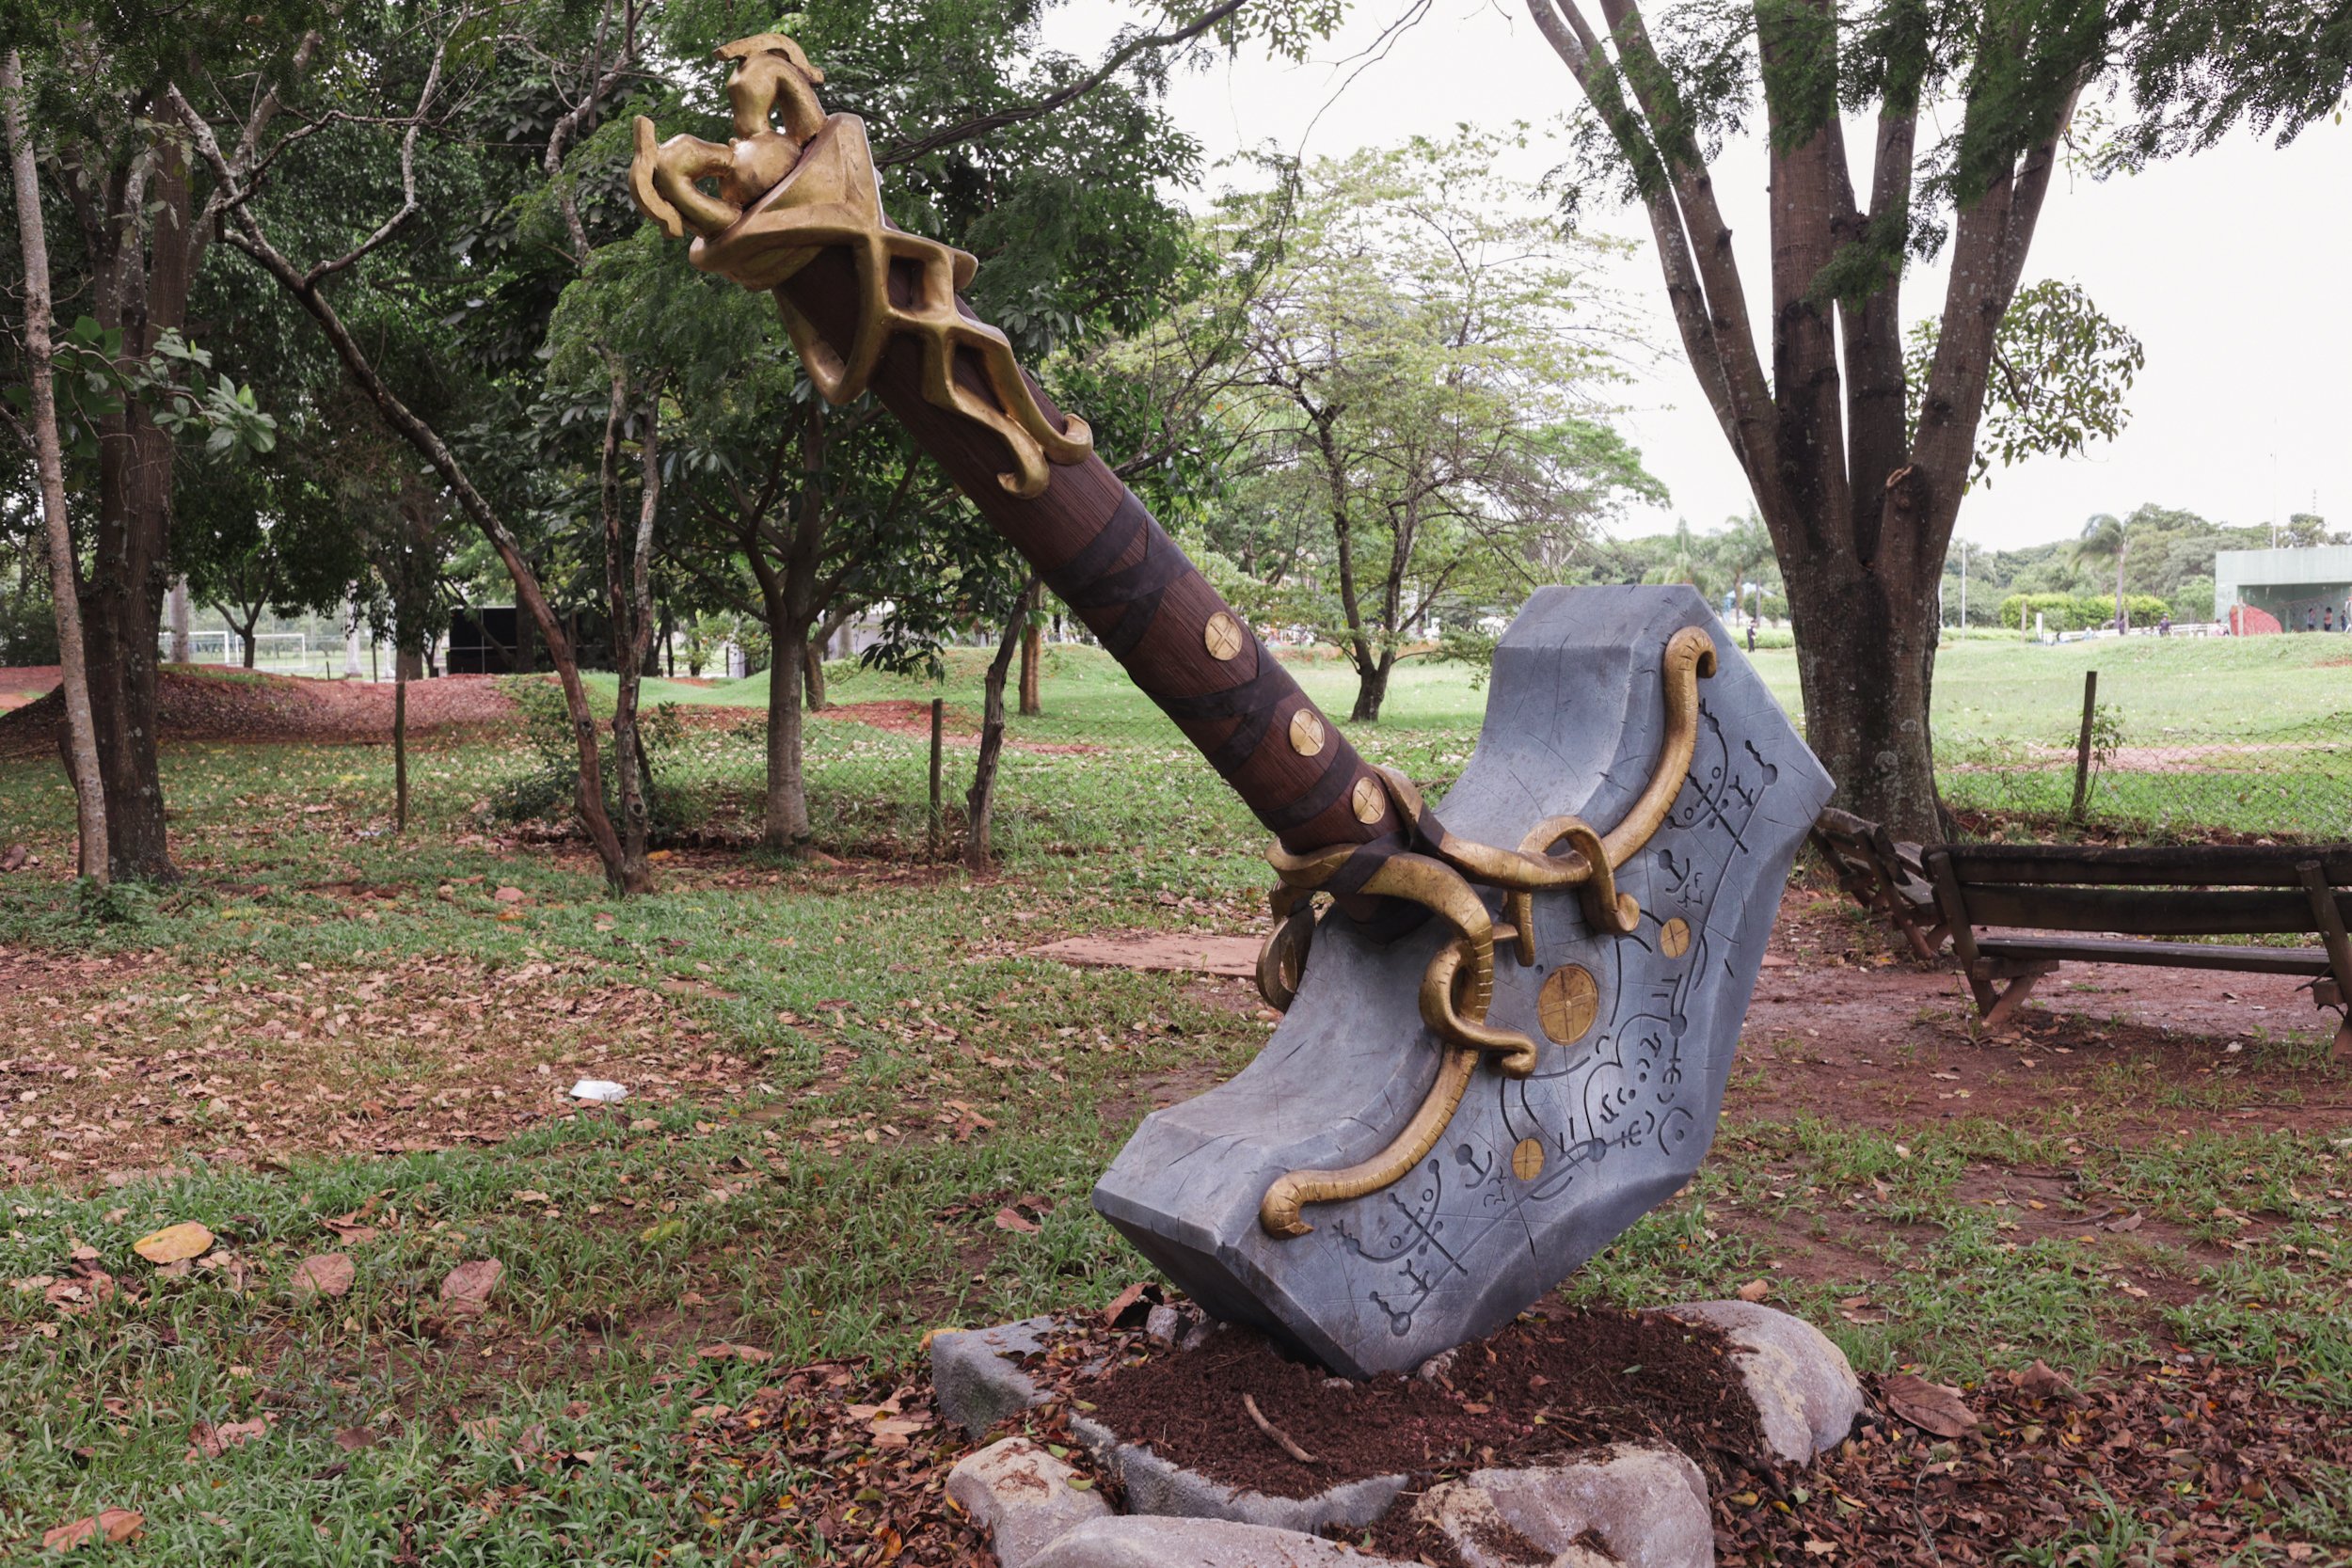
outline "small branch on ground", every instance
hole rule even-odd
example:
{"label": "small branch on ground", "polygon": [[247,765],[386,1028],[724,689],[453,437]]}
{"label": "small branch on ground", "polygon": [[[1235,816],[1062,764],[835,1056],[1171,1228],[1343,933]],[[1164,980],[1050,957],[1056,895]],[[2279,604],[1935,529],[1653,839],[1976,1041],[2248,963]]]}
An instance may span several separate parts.
{"label": "small branch on ground", "polygon": [[1244,1393],[1242,1402],[1246,1412],[1258,1430],[1279,1447],[1293,1459],[1303,1465],[1316,1465],[1318,1461],[1283,1432],[1272,1424],[1260,1410],[1252,1395]]}

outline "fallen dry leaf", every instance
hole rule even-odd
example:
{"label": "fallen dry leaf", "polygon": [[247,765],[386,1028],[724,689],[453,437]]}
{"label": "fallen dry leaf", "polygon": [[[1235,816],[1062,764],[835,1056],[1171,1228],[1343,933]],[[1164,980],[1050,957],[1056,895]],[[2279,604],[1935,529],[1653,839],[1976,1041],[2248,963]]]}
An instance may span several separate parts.
{"label": "fallen dry leaf", "polygon": [[184,1457],[191,1463],[202,1458],[218,1458],[230,1449],[267,1434],[270,1426],[265,1418],[258,1418],[249,1421],[226,1423],[218,1426],[199,1422],[191,1430],[189,1448]]}
{"label": "fallen dry leaf", "polygon": [[483,1311],[504,1273],[502,1264],[496,1259],[477,1259],[459,1264],[449,1272],[439,1287],[439,1298],[452,1311],[477,1312]]}
{"label": "fallen dry leaf", "polygon": [[746,1345],[720,1342],[703,1346],[699,1353],[700,1359],[734,1359],[753,1363],[764,1362],[771,1359],[771,1353]]}
{"label": "fallen dry leaf", "polygon": [[1140,1300],[1146,1288],[1144,1282],[1138,1281],[1126,1286],[1104,1310],[1103,1321],[1106,1326],[1118,1326],[1120,1318]]}
{"label": "fallen dry leaf", "polygon": [[151,1262],[160,1265],[183,1261],[200,1256],[214,1244],[214,1234],[203,1225],[194,1222],[185,1222],[170,1226],[143,1237],[133,1243],[133,1250]]}
{"label": "fallen dry leaf", "polygon": [[516,904],[524,901],[526,895],[520,889],[511,886],[501,886],[496,890],[493,895],[495,901],[503,904]]}
{"label": "fallen dry leaf", "polygon": [[90,1540],[102,1537],[109,1543],[118,1544],[131,1540],[142,1531],[144,1515],[135,1510],[107,1509],[95,1515],[78,1519],[45,1531],[41,1539],[44,1550],[60,1551],[70,1550]]}
{"label": "fallen dry leaf", "polygon": [[1881,1379],[1880,1391],[1892,1414],[1937,1436],[1957,1437],[1978,1426],[1978,1418],[1964,1405],[1959,1388],[1939,1385],[1911,1374],[1894,1374]]}
{"label": "fallen dry leaf", "polygon": [[1740,1287],[1736,1292],[1738,1299],[1751,1303],[1759,1303],[1767,1299],[1771,1293],[1770,1282],[1758,1277]]}
{"label": "fallen dry leaf", "polygon": [[297,1300],[308,1300],[319,1296],[341,1297],[350,1290],[355,1280],[355,1265],[347,1254],[330,1253],[306,1257],[295,1267],[291,1283]]}
{"label": "fallen dry leaf", "polygon": [[2043,1360],[2037,1358],[2018,1377],[2019,1391],[2035,1398],[2046,1398],[2074,1392],[2074,1384],[2066,1374],[2049,1367]]}
{"label": "fallen dry leaf", "polygon": [[1009,1206],[998,1209],[993,1221],[998,1228],[1027,1234],[1038,1234],[1041,1228],[1039,1225],[1022,1216],[1016,1210]]}
{"label": "fallen dry leaf", "polygon": [[348,1427],[335,1431],[333,1440],[337,1447],[347,1452],[357,1451],[376,1446],[378,1439],[373,1429],[365,1427]]}

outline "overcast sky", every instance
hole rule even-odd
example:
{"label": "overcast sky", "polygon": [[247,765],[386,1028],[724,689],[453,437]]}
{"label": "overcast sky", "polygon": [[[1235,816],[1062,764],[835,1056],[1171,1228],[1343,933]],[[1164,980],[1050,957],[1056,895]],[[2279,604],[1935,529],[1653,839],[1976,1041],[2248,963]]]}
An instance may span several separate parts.
{"label": "overcast sky", "polygon": [[[2045,207],[2025,279],[2071,278],[2144,342],[2148,362],[2130,396],[2134,418],[2122,436],[2079,460],[2042,459],[2002,472],[1963,504],[1959,535],[1976,545],[2005,548],[2074,534],[2089,515],[2153,501],[2242,524],[2316,509],[2340,528],[2352,525],[2352,312],[2343,293],[2352,256],[2352,128],[2323,121],[2283,151],[2244,135],[2211,152],[2103,183],[2060,179]],[[1302,68],[1248,56],[1177,79],[1170,97],[1173,117],[1216,158],[1270,142],[1314,157],[1448,132],[1462,120],[1498,127],[1518,119],[1555,133],[1577,89],[1518,3],[1433,0],[1426,17],[1376,60],[1361,57],[1402,0],[1360,0],[1348,28]],[[1611,280],[1648,313],[1651,335],[1670,355],[1628,390],[1625,427],[1674,497],[1668,509],[1629,515],[1619,531],[1651,532],[1684,515],[1703,531],[1748,506],[1746,486],[1675,341],[1647,239]],[[1715,172],[1759,327],[1768,293],[1762,155],[1753,145],[1729,150]],[[1134,10],[1107,0],[1073,0],[1048,21],[1049,44],[1092,56]],[[1915,318],[1939,310],[1944,275],[1940,267],[1915,271],[1905,288],[1907,313]],[[1630,237],[1646,234],[1637,212],[1594,213],[1592,225]],[[1519,173],[1533,179],[1563,156],[1558,139],[1532,148]],[[1867,179],[1867,140],[1849,143],[1858,183]]]}

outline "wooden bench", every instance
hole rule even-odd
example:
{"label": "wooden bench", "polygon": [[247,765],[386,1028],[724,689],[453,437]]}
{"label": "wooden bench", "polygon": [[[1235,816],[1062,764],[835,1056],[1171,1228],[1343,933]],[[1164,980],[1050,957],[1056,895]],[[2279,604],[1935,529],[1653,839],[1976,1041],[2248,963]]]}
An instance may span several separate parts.
{"label": "wooden bench", "polygon": [[1933,960],[1948,933],[1934,888],[1925,871],[1920,845],[1895,841],[1884,827],[1834,807],[1822,811],[1812,832],[1812,841],[1847,893],[1867,910],[1888,920],[1903,935],[1916,958]]}
{"label": "wooden bench", "polygon": [[[1953,939],[1954,950],[1989,1029],[2006,1024],[2042,977],[2068,960],[2308,975],[2319,1006],[2344,1008],[2352,993],[2352,940],[2345,934],[2352,900],[2352,847],[2124,847],[1972,845],[1932,847],[1924,852],[1924,865]],[[2317,946],[2224,945],[2196,941],[2129,940],[2268,934],[2316,936]],[[2332,1052],[2339,1060],[2352,1055],[2352,1015],[2336,1032]],[[2017,934],[1980,936],[1989,926]]]}

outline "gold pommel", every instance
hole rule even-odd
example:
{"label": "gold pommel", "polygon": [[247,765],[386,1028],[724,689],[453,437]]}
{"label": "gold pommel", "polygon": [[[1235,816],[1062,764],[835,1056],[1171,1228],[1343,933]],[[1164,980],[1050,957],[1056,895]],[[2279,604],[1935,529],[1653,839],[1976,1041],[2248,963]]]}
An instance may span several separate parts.
{"label": "gold pommel", "polygon": [[[814,89],[825,79],[792,39],[763,33],[729,43],[716,55],[736,63],[728,80],[734,139],[723,145],[683,135],[660,141],[650,119],[637,118],[630,186],[641,210],[673,238],[693,234],[692,263],[753,290],[774,291],[781,316],[818,391],[836,406],[865,394],[893,336],[912,337],[922,354],[921,391],[926,401],[989,428],[1010,451],[1013,471],[997,476],[1009,494],[1034,499],[1050,481],[1049,464],[1078,464],[1093,451],[1089,426],[1067,415],[1059,425],[1043,410],[1002,332],[963,313],[957,296],[977,267],[970,254],[891,227],[881,210],[879,179],[862,120],[849,114],[826,114]],[[848,252],[856,270],[858,316],[844,350],[796,309],[780,287],[823,251],[834,246]],[[889,296],[893,262],[913,264],[912,298],[901,307]],[[954,373],[961,349],[977,356],[984,388],[969,387]]]}

